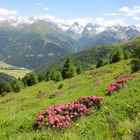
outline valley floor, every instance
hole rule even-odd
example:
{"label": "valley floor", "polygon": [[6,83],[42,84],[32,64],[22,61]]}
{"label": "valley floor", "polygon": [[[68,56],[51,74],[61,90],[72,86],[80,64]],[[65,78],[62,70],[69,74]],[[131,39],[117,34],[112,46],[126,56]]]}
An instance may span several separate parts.
{"label": "valley floor", "polygon": [[[110,96],[105,96],[107,86],[114,81],[116,77],[124,74],[128,74],[131,72],[130,67],[130,61],[122,61],[115,64],[107,65],[103,67],[89,71],[85,72],[82,74],[71,79],[64,80],[64,81],[56,83],[52,81],[48,82],[43,82],[31,87],[24,89],[19,93],[12,93],[8,94],[4,97],[0,97],[0,139],[3,140],[94,140],[121,140],[119,139],[128,140],[136,140],[140,138],[140,77],[136,78],[128,83],[127,87],[122,89]],[[93,111],[89,116],[86,116],[77,121],[72,124],[69,128],[62,132],[50,129],[34,131],[31,128],[36,118],[36,115],[40,112],[46,107],[69,102],[74,101],[78,98],[87,95],[93,95],[102,96],[103,100],[101,109],[97,111]],[[61,82],[65,86],[61,89],[57,89]],[[57,92],[57,96],[51,96],[49,95],[56,94]]]}
{"label": "valley floor", "polygon": [[25,76],[26,74],[31,72],[31,70],[25,69],[21,70],[0,70],[0,73],[4,73],[16,78],[20,78],[19,77],[21,78]]}

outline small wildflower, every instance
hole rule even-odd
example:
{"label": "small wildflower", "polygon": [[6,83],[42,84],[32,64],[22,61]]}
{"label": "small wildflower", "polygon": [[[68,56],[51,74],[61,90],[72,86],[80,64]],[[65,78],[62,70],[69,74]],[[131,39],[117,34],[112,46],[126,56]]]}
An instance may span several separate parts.
{"label": "small wildflower", "polygon": [[77,126],[79,126],[78,122],[76,125]]}

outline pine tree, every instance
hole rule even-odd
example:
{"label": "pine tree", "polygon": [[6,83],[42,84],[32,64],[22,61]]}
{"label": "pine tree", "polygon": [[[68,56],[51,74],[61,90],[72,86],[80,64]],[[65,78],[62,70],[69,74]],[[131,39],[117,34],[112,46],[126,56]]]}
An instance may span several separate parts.
{"label": "pine tree", "polygon": [[39,73],[41,74],[38,74],[37,78],[38,76],[38,82],[41,82],[45,80],[45,77],[43,73]]}
{"label": "pine tree", "polygon": [[132,56],[131,52],[127,50],[124,52],[124,59],[130,59]]}
{"label": "pine tree", "polygon": [[62,69],[62,76],[64,79],[67,78],[71,78],[75,76],[76,72],[76,70],[73,62],[72,59],[68,58],[67,58]]}
{"label": "pine tree", "polygon": [[34,85],[38,82],[38,78],[36,74],[35,73],[31,73],[26,75],[25,76],[23,79],[24,84],[28,86],[30,86]]}
{"label": "pine tree", "polygon": [[8,83],[7,82],[4,86],[5,92],[8,93],[12,91],[12,86]]}
{"label": "pine tree", "polygon": [[62,79],[62,77],[60,71],[56,71],[54,74],[54,81],[57,82],[61,81]]}
{"label": "pine tree", "polygon": [[76,72],[78,76],[80,74],[84,71],[83,70],[81,66],[77,66],[76,68]]}
{"label": "pine tree", "polygon": [[47,81],[51,80],[51,73],[48,71],[45,75],[45,81]]}
{"label": "pine tree", "polygon": [[21,89],[24,88],[24,84],[22,80],[18,79],[19,80],[15,80],[11,83],[12,87],[12,90],[15,92],[20,92]]}
{"label": "pine tree", "polygon": [[55,71],[51,71],[50,74],[50,80],[56,81],[55,80]]}
{"label": "pine tree", "polygon": [[124,54],[122,49],[121,48],[117,48],[117,49],[114,54],[112,58],[111,63],[115,63],[124,59]]}
{"label": "pine tree", "polygon": [[136,56],[140,61],[140,48],[139,46],[136,50]]}
{"label": "pine tree", "polygon": [[0,82],[0,95],[3,96],[7,93],[11,92],[12,90],[12,88],[10,84],[8,83],[4,83]]}
{"label": "pine tree", "polygon": [[97,64],[96,67],[97,68],[108,64],[108,61],[105,59],[100,59]]}

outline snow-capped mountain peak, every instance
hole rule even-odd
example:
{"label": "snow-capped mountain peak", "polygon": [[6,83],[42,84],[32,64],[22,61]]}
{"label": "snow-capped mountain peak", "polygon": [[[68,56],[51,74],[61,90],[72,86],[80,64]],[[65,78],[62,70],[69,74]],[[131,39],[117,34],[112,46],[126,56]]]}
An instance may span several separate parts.
{"label": "snow-capped mountain peak", "polygon": [[127,31],[131,29],[133,30],[140,31],[140,27],[138,27],[134,25],[131,25],[127,27],[126,30]]}
{"label": "snow-capped mountain peak", "polygon": [[85,29],[89,30],[87,31],[91,31],[95,28],[94,27],[92,23],[88,23],[85,27]]}
{"label": "snow-capped mountain peak", "polygon": [[32,24],[40,20],[44,20],[49,22],[53,22],[53,20],[51,20],[48,18],[44,16],[36,16],[30,17],[16,16],[10,16],[6,18],[2,17],[0,17],[0,23],[7,23],[9,25],[13,26],[17,26],[25,24]]}
{"label": "snow-capped mountain peak", "polygon": [[31,25],[36,22],[41,20],[46,21],[50,23],[50,26],[53,22],[53,24],[57,25],[58,28],[62,31],[62,30],[68,35],[75,40],[82,38],[82,36],[95,36],[100,34],[104,32],[110,33],[108,34],[114,33],[119,34],[117,35],[122,37],[120,38],[124,38],[126,37],[126,33],[127,31],[127,36],[134,36],[130,33],[137,34],[140,32],[140,28],[138,26],[134,25],[126,26],[116,25],[110,26],[106,26],[95,24],[89,23],[85,25],[84,26],[80,24],[80,23],[76,21],[72,23],[73,22],[65,22],[65,20],[61,20],[51,16],[47,15],[43,16],[34,16],[30,17],[14,16],[10,16],[6,18],[0,16],[0,24],[3,25],[9,25],[17,27],[21,25],[23,26],[28,24]]}
{"label": "snow-capped mountain peak", "polygon": [[79,22],[74,22],[74,25],[73,23],[69,29],[70,30],[76,33],[77,33],[81,34],[83,30],[83,26],[78,23]]}
{"label": "snow-capped mountain peak", "polygon": [[68,35],[74,39],[79,39],[80,38],[83,31],[84,27],[77,22],[74,22],[69,28],[66,32]]}

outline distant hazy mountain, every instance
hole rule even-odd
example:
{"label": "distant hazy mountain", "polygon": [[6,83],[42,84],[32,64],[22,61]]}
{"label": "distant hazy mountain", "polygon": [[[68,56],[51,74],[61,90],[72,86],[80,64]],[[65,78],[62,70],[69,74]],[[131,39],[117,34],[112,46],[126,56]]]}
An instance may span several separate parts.
{"label": "distant hazy mountain", "polygon": [[[77,44],[76,50],[79,51],[89,48],[94,47],[98,45],[109,44],[125,41],[132,39],[140,35],[140,28],[133,25],[129,26],[123,26],[117,25],[109,27],[104,27],[100,25],[93,25],[91,22],[84,27],[83,28],[81,27],[80,30],[81,31],[80,33],[78,29],[77,32],[72,27],[74,26],[72,25],[66,32],[70,37],[75,39],[78,43]],[[80,26],[80,25],[76,24],[78,25],[79,28]]]}
{"label": "distant hazy mountain", "polygon": [[57,25],[51,22],[39,20],[31,24],[20,24],[17,26],[13,26],[9,25],[9,22],[0,25],[0,60],[7,62],[16,66],[26,67],[30,68],[34,68],[39,66],[45,63],[47,63],[54,60],[62,58],[72,52],[73,48],[74,46],[75,48],[75,41],[70,37],[63,32]]}
{"label": "distant hazy mountain", "polygon": [[85,49],[94,47],[97,45],[110,44],[125,41],[136,37],[140,35],[140,28],[133,25],[131,26],[123,26],[117,25],[109,27],[108,26],[96,25],[89,23],[85,26],[82,26],[79,22],[75,22],[71,25],[66,24],[61,22],[55,21],[46,17],[12,17],[14,18],[2,19],[0,21],[0,60],[7,62],[12,65],[31,68],[35,68],[43,64],[46,64],[56,60],[62,58],[71,53],[77,52]]}
{"label": "distant hazy mountain", "polygon": [[[140,37],[138,37],[129,41],[118,43],[113,44],[109,45],[103,45],[88,49],[84,50],[74,54],[71,54],[70,56],[73,60],[75,64],[75,65],[79,65],[82,66],[83,69],[88,70],[92,68],[96,67],[97,64],[99,60],[104,60],[109,63],[111,61],[112,57],[118,48],[121,48],[123,50],[124,54],[127,53],[130,55],[131,53],[132,57],[133,57],[136,51],[140,46]],[[52,63],[46,64],[48,65],[43,65],[43,66],[37,69],[36,68],[36,72],[40,73],[57,69],[57,70],[62,68],[66,59],[67,58],[63,58],[63,59],[56,61]]]}

